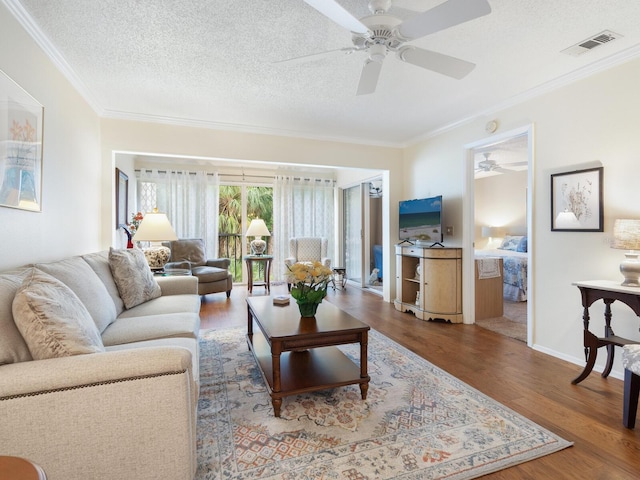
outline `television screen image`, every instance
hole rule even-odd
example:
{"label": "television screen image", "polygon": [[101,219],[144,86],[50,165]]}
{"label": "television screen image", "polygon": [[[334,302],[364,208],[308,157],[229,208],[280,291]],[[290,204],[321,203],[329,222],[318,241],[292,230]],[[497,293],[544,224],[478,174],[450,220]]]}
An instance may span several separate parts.
{"label": "television screen image", "polygon": [[443,238],[442,231],[442,195],[435,197],[401,201],[399,205],[399,236],[400,240],[416,240],[426,242],[430,241],[435,243],[442,242]]}

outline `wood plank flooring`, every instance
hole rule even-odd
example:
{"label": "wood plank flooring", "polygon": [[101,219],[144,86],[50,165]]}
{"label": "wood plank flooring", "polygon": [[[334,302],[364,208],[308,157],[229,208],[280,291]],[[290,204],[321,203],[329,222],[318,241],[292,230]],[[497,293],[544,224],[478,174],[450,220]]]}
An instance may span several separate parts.
{"label": "wood plank flooring", "polygon": [[[569,383],[582,371],[580,367],[528,348],[526,344],[473,325],[436,323],[419,320],[409,313],[400,313],[377,295],[350,286],[344,291],[329,290],[327,300],[475,388],[564,438],[575,443],[571,448],[483,477],[491,480],[554,479],[621,480],[640,478],[640,419],[636,430],[625,429],[622,424],[623,381],[612,378],[604,379],[595,371],[579,385]],[[246,325],[246,286],[236,285],[229,300],[223,293],[204,296],[201,311],[201,329],[220,329]],[[287,293],[285,284],[271,287],[272,295]],[[263,294],[263,287],[255,287],[253,296]],[[581,332],[576,332],[576,338],[583,336]]]}

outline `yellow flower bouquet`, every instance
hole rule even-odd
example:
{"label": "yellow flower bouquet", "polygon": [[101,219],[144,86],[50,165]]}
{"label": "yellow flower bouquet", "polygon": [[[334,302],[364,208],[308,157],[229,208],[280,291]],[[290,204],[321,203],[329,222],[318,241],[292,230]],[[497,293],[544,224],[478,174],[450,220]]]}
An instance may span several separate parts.
{"label": "yellow flower bouquet", "polygon": [[300,262],[296,263],[290,267],[288,265],[287,281],[292,284],[291,291],[291,296],[297,301],[302,317],[309,317],[314,316],[318,306],[326,295],[328,285],[332,277],[332,270],[324,266],[320,261],[314,262]]}

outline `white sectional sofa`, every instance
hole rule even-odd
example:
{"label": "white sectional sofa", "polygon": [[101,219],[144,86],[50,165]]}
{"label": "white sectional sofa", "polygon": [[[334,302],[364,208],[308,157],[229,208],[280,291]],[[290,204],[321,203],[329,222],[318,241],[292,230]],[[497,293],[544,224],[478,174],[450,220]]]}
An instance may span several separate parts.
{"label": "white sectional sofa", "polygon": [[129,293],[140,288],[137,273],[127,276],[128,284],[113,273],[115,257],[145,259],[123,250],[72,257],[51,263],[32,265],[0,273],[0,454],[24,457],[41,466],[50,480],[163,479],[193,479],[196,469],[196,424],[199,377],[198,339],[200,299],[196,277],[155,277],[143,269],[143,281],[152,284],[142,295]]}

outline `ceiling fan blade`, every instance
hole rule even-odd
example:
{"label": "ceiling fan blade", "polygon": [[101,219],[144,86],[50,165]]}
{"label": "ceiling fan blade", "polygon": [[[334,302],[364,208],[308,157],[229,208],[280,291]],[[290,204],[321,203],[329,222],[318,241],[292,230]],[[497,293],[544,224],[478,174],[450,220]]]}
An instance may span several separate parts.
{"label": "ceiling fan blade", "polygon": [[350,13],[334,0],[305,0],[303,1],[342,27],[354,33],[365,34],[369,32],[368,28]]}
{"label": "ceiling fan blade", "polygon": [[412,17],[404,21],[399,27],[399,32],[401,36],[408,40],[419,38],[445,29],[480,17],[491,13],[491,8],[487,0],[447,0],[447,1],[427,11]]}
{"label": "ceiling fan blade", "polygon": [[328,51],[311,54],[306,55],[273,62],[271,63],[276,64],[280,64],[284,63],[293,64],[298,64],[321,59],[333,56],[341,52],[346,55],[350,54],[358,50],[353,47],[347,47],[345,48],[337,49]]}
{"label": "ceiling fan blade", "polygon": [[373,93],[375,91],[382,66],[382,63],[377,61],[367,60],[363,67],[356,95],[364,95]]}
{"label": "ceiling fan blade", "polygon": [[398,56],[402,61],[458,79],[462,79],[475,68],[475,64],[454,57],[416,47],[410,46],[402,47],[398,52]]}
{"label": "ceiling fan blade", "polygon": [[524,166],[528,165],[528,161],[520,161],[522,162],[503,163],[500,164],[500,166],[505,167],[509,167]]}

